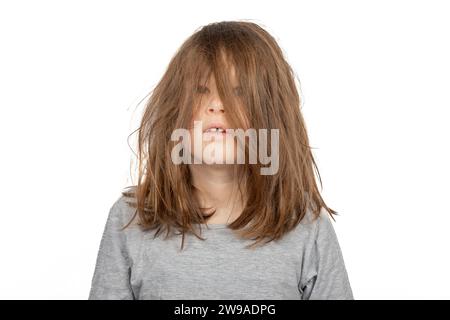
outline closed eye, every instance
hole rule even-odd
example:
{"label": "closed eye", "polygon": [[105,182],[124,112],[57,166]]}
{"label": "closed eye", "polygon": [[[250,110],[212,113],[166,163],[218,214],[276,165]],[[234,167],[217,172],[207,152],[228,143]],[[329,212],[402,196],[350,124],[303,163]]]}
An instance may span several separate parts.
{"label": "closed eye", "polygon": [[[210,92],[209,88],[205,86],[200,85],[198,86],[197,87],[197,93],[202,94],[206,94],[210,93]],[[236,96],[241,96],[243,94],[243,90],[242,87],[238,86],[233,88],[233,91]]]}
{"label": "closed eye", "polygon": [[241,96],[243,94],[243,90],[242,87],[239,86],[234,88],[234,92],[237,96]]}
{"label": "closed eye", "polygon": [[197,87],[197,93],[201,94],[205,94],[210,92],[210,91],[207,87],[203,86],[202,87],[201,85]]}

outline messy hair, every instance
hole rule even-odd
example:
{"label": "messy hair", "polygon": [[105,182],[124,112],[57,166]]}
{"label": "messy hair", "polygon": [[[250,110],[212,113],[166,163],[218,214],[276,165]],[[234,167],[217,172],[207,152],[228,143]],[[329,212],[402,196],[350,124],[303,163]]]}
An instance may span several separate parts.
{"label": "messy hair", "polygon": [[[224,107],[227,119],[235,128],[279,129],[279,171],[272,175],[260,175],[261,163],[240,165],[240,186],[244,186],[245,200],[243,212],[228,227],[244,238],[255,240],[251,247],[280,238],[300,223],[309,209],[315,220],[323,207],[331,216],[338,213],[327,207],[317,187],[315,172],[322,183],[311,149],[304,120],[301,111],[301,101],[295,80],[296,76],[275,39],[267,31],[257,24],[249,21],[223,21],[205,25],[194,32],[181,46],[172,58],[162,78],[150,94],[138,129],[137,154],[138,183],[122,193],[126,198],[133,198],[128,203],[136,209],[132,221],[138,214],[140,227],[144,230],[157,229],[156,236],[165,229],[167,237],[172,229],[182,234],[181,247],[183,249],[186,232],[191,232],[204,241],[194,226],[203,224],[209,216],[194,195],[191,175],[187,164],[174,164],[171,160],[171,151],[175,144],[170,137],[175,128],[188,128],[198,101],[196,94],[198,88],[212,73],[216,80],[217,90]],[[230,65],[234,67],[241,90],[239,95],[234,94],[229,75]]]}

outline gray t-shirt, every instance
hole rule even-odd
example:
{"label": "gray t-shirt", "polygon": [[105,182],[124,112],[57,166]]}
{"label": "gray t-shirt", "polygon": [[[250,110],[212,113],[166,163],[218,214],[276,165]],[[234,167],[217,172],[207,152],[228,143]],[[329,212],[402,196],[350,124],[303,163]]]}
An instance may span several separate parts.
{"label": "gray t-shirt", "polygon": [[283,238],[252,249],[243,248],[255,241],[240,239],[224,224],[203,225],[201,234],[206,240],[198,239],[194,234],[185,234],[185,248],[181,251],[181,235],[174,235],[166,240],[164,232],[153,238],[155,231],[141,231],[135,222],[123,231],[119,231],[131,218],[135,210],[125,202],[126,197],[122,196],[111,207],[101,241],[90,289],[89,299],[209,299],[243,300],[334,299],[354,299],[338,240],[327,212],[322,210],[319,219],[312,221],[310,211],[296,228],[285,234]]}

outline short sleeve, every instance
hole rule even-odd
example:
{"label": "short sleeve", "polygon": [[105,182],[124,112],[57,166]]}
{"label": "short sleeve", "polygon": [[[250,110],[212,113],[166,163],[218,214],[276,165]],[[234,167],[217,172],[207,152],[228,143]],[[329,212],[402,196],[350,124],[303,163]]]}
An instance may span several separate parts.
{"label": "short sleeve", "polygon": [[89,295],[89,300],[133,300],[134,298],[130,283],[131,265],[126,246],[126,236],[124,232],[120,230],[123,226],[123,209],[123,205],[119,199],[113,205],[110,210],[102,236],[98,253],[94,272],[91,283],[91,287]]}
{"label": "short sleeve", "polygon": [[309,252],[305,266],[309,269],[304,272],[307,276],[300,281],[299,288],[303,300],[352,300],[354,299],[342,253],[337,236],[329,218],[328,212],[322,210],[317,220],[315,221],[316,225],[315,239],[312,243],[312,248],[309,248]]}

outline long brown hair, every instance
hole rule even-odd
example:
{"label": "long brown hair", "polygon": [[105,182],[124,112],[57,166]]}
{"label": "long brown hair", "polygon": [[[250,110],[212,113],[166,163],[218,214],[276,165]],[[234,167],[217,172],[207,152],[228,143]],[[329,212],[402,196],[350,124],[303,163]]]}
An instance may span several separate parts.
{"label": "long brown hair", "polygon": [[[301,109],[301,103],[295,80],[296,76],[273,36],[256,23],[245,21],[223,21],[206,25],[198,29],[183,43],[171,60],[162,78],[152,92],[146,106],[138,131],[138,182],[130,190],[121,192],[125,196],[135,200],[127,202],[136,209],[133,219],[139,215],[139,224],[143,230],[157,229],[156,236],[165,229],[169,235],[171,227],[182,234],[181,249],[183,249],[185,233],[191,232],[204,241],[193,226],[205,223],[206,214],[193,193],[188,164],[174,164],[171,160],[171,151],[176,142],[171,141],[171,134],[175,128],[188,128],[197,102],[196,89],[212,73],[216,80],[217,89],[226,111],[226,118],[237,128],[249,127],[257,129],[279,129],[279,171],[273,175],[260,175],[261,163],[241,165],[241,178],[245,180],[245,206],[239,217],[228,226],[243,238],[256,240],[250,247],[256,246],[265,239],[269,242],[279,238],[298,225],[310,208],[314,218],[319,216],[321,208],[325,208],[332,218],[337,212],[327,207],[319,192],[314,173],[315,169],[322,184],[319,172],[313,157]],[[230,84],[229,68],[230,64],[234,67],[241,89],[240,95],[236,96]]]}

